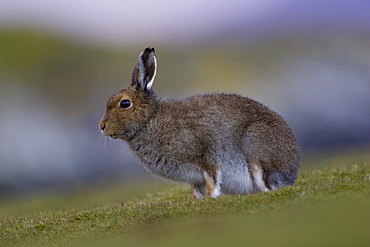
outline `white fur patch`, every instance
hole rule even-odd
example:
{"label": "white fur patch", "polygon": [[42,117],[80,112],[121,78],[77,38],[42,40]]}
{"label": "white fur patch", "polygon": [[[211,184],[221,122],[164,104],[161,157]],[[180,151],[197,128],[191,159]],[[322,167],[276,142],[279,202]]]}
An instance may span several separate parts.
{"label": "white fur patch", "polygon": [[146,87],[147,89],[151,89],[152,86],[154,82],[156,76],[157,68],[157,60],[155,56],[153,56],[154,61],[155,65],[154,73],[152,79],[148,82]]}

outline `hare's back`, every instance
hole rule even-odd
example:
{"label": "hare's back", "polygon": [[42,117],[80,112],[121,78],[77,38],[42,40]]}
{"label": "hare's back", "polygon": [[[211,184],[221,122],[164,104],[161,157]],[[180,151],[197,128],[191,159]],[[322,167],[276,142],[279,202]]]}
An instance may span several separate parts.
{"label": "hare's back", "polygon": [[289,128],[282,118],[277,114],[265,106],[256,101],[249,98],[233,94],[210,94],[195,96],[184,100],[178,101],[174,100],[164,101],[157,113],[154,121],[156,126],[161,129],[161,137],[168,138],[182,138],[185,132],[188,140],[190,140],[189,136],[193,136],[205,145],[213,145],[226,144],[230,142],[235,143],[241,143],[250,130],[255,132],[258,138],[266,138],[266,136],[262,136],[265,127],[268,126],[272,132],[278,132],[285,131]]}
{"label": "hare's back", "polygon": [[209,119],[211,121],[216,122],[220,121],[225,122],[244,123],[250,123],[258,121],[272,121],[282,119],[279,115],[264,105],[250,98],[235,94],[209,94],[205,95],[201,95],[192,97],[180,102],[181,106],[178,112],[183,115],[198,113],[199,115]]}
{"label": "hare's back", "polygon": [[[293,132],[281,116],[262,104],[252,99],[238,95],[232,94],[210,94],[206,95],[195,96],[181,101],[164,101],[153,120],[155,125],[151,129],[161,128],[160,135],[164,138],[179,139],[186,135],[187,139],[190,140],[189,136],[193,136],[192,140],[197,140],[205,145],[215,145],[232,143],[240,146],[248,146],[249,151],[255,154],[259,154],[265,150],[270,149],[271,153],[277,153],[283,150],[288,150],[295,154],[298,152],[297,143]],[[257,147],[258,152],[255,152]]]}

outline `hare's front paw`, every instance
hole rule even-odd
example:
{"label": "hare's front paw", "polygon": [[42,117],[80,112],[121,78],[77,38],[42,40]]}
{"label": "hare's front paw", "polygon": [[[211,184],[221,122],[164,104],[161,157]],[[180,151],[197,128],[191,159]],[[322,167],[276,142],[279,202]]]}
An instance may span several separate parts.
{"label": "hare's front paw", "polygon": [[192,186],[193,197],[196,199],[203,199],[206,197],[216,198],[222,195],[220,186],[222,181],[221,176],[221,172],[217,171],[215,176],[210,176],[208,172],[204,171],[205,184],[197,184]]}

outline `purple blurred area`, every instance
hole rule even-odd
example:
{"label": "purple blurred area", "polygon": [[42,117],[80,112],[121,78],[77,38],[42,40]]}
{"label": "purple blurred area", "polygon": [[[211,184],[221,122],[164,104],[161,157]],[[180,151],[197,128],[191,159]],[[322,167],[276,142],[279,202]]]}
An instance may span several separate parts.
{"label": "purple blurred area", "polygon": [[0,5],[0,197],[32,191],[41,191],[48,187],[69,188],[77,184],[116,179],[133,179],[144,176],[143,170],[123,142],[107,140],[101,136],[97,126],[109,96],[128,84],[132,67],[141,49],[147,46],[155,46],[160,66],[154,87],[158,94],[170,98],[180,98],[199,93],[222,92],[240,93],[262,102],[283,115],[297,134],[302,153],[370,147],[370,1],[267,0],[169,1],[63,0],[1,0]]}
{"label": "purple blurred area", "polygon": [[4,29],[18,27],[36,29],[43,29],[61,36],[91,42],[98,42],[104,45],[113,45],[122,46],[135,44],[162,43],[169,45],[184,44],[209,41],[215,38],[242,38],[253,39],[275,35],[286,35],[290,33],[303,34],[309,32],[320,32],[361,33],[365,36],[369,31],[369,16],[370,2],[365,0],[346,1],[342,0],[325,1],[313,0],[248,0],[234,0],[174,1],[156,0],[158,1],[138,0],[117,1],[113,0],[97,0],[93,1],[85,0],[80,1],[64,0],[3,0],[0,4],[0,28]]}

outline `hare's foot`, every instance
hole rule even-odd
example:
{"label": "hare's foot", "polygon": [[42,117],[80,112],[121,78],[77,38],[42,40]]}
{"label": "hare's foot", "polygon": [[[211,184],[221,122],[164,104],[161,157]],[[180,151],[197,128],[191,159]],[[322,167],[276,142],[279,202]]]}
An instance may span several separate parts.
{"label": "hare's foot", "polygon": [[218,197],[222,195],[220,186],[222,181],[221,176],[221,171],[217,169],[216,174],[215,173],[212,177],[208,172],[204,171],[204,175],[206,183],[207,192],[207,196],[210,197],[214,198]]}
{"label": "hare's foot", "polygon": [[206,196],[206,186],[203,184],[194,184],[196,185],[192,185],[192,191],[194,199],[199,199],[197,200],[204,199]]}
{"label": "hare's foot", "polygon": [[199,184],[194,184],[192,185],[192,189],[193,195],[195,199],[203,199],[206,197],[210,197],[214,198],[218,197],[222,195],[221,190],[221,184],[222,180],[221,175],[221,170],[216,170],[212,176],[209,172],[205,171],[203,172],[204,176],[204,179],[205,183]]}

